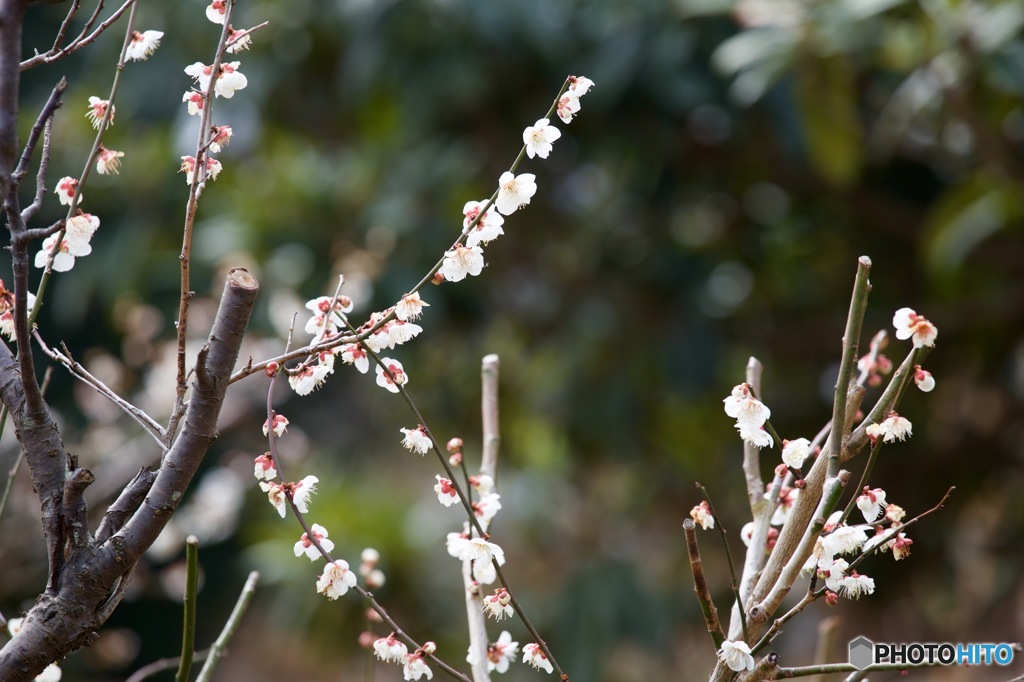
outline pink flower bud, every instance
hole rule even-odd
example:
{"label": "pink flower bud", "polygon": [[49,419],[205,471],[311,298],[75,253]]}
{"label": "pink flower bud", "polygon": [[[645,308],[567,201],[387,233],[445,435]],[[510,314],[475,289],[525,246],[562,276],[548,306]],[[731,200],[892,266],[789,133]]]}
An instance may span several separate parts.
{"label": "pink flower bud", "polygon": [[799,489],[803,489],[806,487],[806,483],[804,479],[798,479],[794,481],[794,487]]}
{"label": "pink flower bud", "polygon": [[462,439],[457,437],[452,437],[447,443],[446,448],[450,453],[461,452],[463,445]]}
{"label": "pink flower bud", "polygon": [[433,654],[437,648],[436,643],[432,641],[427,641],[422,647],[422,651],[427,654]]}
{"label": "pink flower bud", "polygon": [[278,363],[273,361],[268,363],[264,370],[266,375],[272,379],[278,372],[280,368]]}
{"label": "pink flower bud", "polygon": [[433,275],[431,282],[435,285],[439,285],[444,282],[444,277],[439,271]]}
{"label": "pink flower bud", "polygon": [[371,632],[367,631],[363,631],[358,638],[358,642],[360,647],[365,649],[369,649],[373,647],[373,642],[377,639],[375,635]]}
{"label": "pink flower bud", "polygon": [[826,604],[830,606],[834,606],[838,603],[839,599],[838,595],[834,592],[830,591],[826,591]]}
{"label": "pink flower bud", "polygon": [[460,466],[462,462],[463,458],[461,452],[456,452],[449,457],[449,464],[454,467]]}

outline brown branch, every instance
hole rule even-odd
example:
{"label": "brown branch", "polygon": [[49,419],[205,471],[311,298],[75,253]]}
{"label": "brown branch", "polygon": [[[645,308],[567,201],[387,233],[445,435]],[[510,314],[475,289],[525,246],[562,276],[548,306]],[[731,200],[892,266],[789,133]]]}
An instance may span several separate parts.
{"label": "brown branch", "polygon": [[707,630],[712,639],[716,653],[726,639],[718,617],[718,613],[707,585],[697,539],[694,520],[688,518],[684,520],[683,526],[690,565],[694,581],[694,590],[704,616]]}
{"label": "brown branch", "polygon": [[[60,48],[56,45],[45,53],[37,54],[19,64],[20,71],[24,71],[39,65],[52,63],[67,56],[92,43],[121,17],[125,11],[135,4],[136,0],[127,0],[109,17],[100,24],[92,33],[88,33],[105,4],[101,0],[80,34],[64,48]],[[58,39],[63,36],[59,32]]]}
{"label": "brown branch", "polygon": [[116,500],[108,508],[95,534],[95,540],[97,544],[103,544],[115,533],[120,530],[129,517],[138,509],[156,478],[156,473],[145,467],[134,477],[122,491]]}

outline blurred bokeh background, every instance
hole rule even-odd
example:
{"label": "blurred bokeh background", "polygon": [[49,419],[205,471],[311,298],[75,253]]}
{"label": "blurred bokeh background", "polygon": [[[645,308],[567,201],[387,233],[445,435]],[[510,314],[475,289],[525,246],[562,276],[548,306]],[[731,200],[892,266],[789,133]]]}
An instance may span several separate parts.
{"label": "blurred bokeh background", "polygon": [[[528,208],[509,217],[480,277],[425,290],[424,335],[393,353],[411,375],[410,390],[438,437],[462,436],[472,463],[480,446],[479,367],[485,353],[501,355],[501,513],[493,525],[512,585],[574,681],[701,680],[715,657],[694,598],[680,525],[707,485],[739,556],[738,530],[747,519],[739,440],[721,404],[753,354],[765,364],[763,396],[783,437],[812,437],[827,420],[857,256],[875,262],[863,343],[906,305],[938,324],[938,345],[926,362],[939,384],[932,394],[910,393],[901,412],[914,423],[914,438],[884,451],[869,480],[913,515],[935,504],[951,484],[958,487],[947,508],[914,528],[909,560],[873,559],[863,567],[879,586],[871,599],[810,608],[776,643],[787,665],[812,661],[817,620],[838,614],[842,644],[861,633],[877,641],[1018,641],[1024,638],[1024,402],[1024,156],[1024,6],[1014,0],[590,0],[248,1],[238,6],[236,28],[270,20],[239,59],[249,87],[216,104],[214,120],[236,131],[199,209],[193,270],[195,347],[206,332],[227,268],[244,264],[263,287],[245,352],[258,360],[280,353],[291,317],[311,298],[332,293],[341,272],[361,318],[390,305],[431,267],[459,232],[463,203],[488,196],[521,147],[521,130],[544,114],[567,74],[586,75],[597,83],[547,160],[524,162],[540,188]],[[268,381],[259,374],[234,385],[222,416],[222,433],[175,522],[135,574],[132,590],[95,645],[64,662],[65,680],[115,680],[179,649],[183,537],[194,532],[201,540],[200,647],[213,642],[249,570],[262,572],[261,587],[221,669],[221,679],[364,680],[364,608],[354,596],[330,603],[314,592],[317,567],[291,555],[299,525],[280,519],[252,479],[251,460],[266,449],[260,429]],[[166,32],[153,58],[127,66],[106,146],[126,152],[120,176],[92,176],[83,206],[103,220],[91,254],[51,282],[39,328],[50,344],[63,341],[93,372],[162,419],[173,394],[171,356],[186,187],[177,159],[194,151],[197,120],[184,112],[185,65],[210,61],[218,33],[199,0],[140,5],[136,27]],[[319,392],[301,399],[282,387],[274,403],[292,422],[282,445],[290,477],[319,476],[312,512],[351,563],[367,545],[380,550],[388,583],[376,594],[415,638],[436,640],[446,661],[464,659],[465,632],[461,577],[442,542],[462,517],[438,505],[432,490],[438,463],[403,450],[399,428],[416,426],[404,403],[350,368],[340,367]],[[156,463],[157,447],[107,402],[57,369],[50,392],[66,441],[99,478],[90,491],[96,514],[141,465]],[[88,96],[108,93],[124,29],[114,29],[78,55],[23,74],[23,137],[53,84],[64,74],[71,82],[56,120],[50,179],[79,174],[93,132],[85,118]],[[29,607],[44,583],[46,562],[30,482],[22,471],[0,527],[0,608],[8,618]],[[66,6],[30,7],[24,50],[48,48]],[[720,610],[729,605],[727,573],[718,538],[704,534],[705,559]],[[1006,679],[1008,671],[919,672],[914,679]],[[505,621],[491,629],[530,642],[520,623]],[[13,463],[16,444],[5,432],[0,472]],[[378,665],[375,680],[400,680],[399,667]],[[39,224],[62,215],[51,196]],[[765,472],[777,464],[777,451],[762,452]],[[518,663],[507,678],[536,679]],[[898,362],[908,347],[894,342],[887,353]]]}

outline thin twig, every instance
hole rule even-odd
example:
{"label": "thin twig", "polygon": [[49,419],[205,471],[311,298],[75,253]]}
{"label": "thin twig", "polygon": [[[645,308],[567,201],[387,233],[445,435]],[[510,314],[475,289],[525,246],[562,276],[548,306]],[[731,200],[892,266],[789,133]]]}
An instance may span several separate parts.
{"label": "thin twig", "polygon": [[[55,41],[55,47],[45,53],[39,54],[21,62],[20,71],[24,71],[40,64],[54,62],[73,53],[95,41],[100,35],[116,22],[129,7],[134,8],[136,0],[128,0],[121,6],[107,19],[103,22],[90,35],[85,35],[91,27],[104,4],[101,0],[92,16],[79,36],[64,48],[58,49]],[[58,33],[58,40],[63,37],[64,25]]]}
{"label": "thin twig", "polygon": [[195,682],[209,682],[216,667],[224,653],[228,644],[235,633],[252,599],[260,576],[257,571],[251,571],[230,615],[216,641],[209,650],[209,654]]}
{"label": "thin twig", "polygon": [[[182,657],[177,657],[160,659],[140,668],[129,677],[125,682],[141,682],[161,672],[177,668]],[[209,650],[194,652],[193,657],[193,662],[201,662],[206,660],[210,652]]]}
{"label": "thin twig", "polygon": [[697,481],[696,486],[701,492],[708,505],[709,510],[715,521],[715,525],[719,532],[723,545],[732,581],[731,586],[736,603],[739,604],[739,612],[744,640],[745,641],[748,635],[745,611],[745,609],[740,597],[739,586],[737,579],[725,528],[716,512],[708,492],[704,486]]}
{"label": "thin twig", "polygon": [[183,623],[182,652],[175,680],[179,682],[188,682],[190,675],[194,649],[197,597],[198,567],[198,537],[191,535],[186,538],[186,580],[184,596],[184,612]]}
{"label": "thin twig", "polygon": [[716,652],[720,649],[726,638],[719,620],[718,613],[709,590],[703,568],[703,564],[697,540],[696,525],[693,519],[688,518],[683,521],[683,526],[688,556],[694,583],[694,591],[703,614],[707,630],[712,640]]}

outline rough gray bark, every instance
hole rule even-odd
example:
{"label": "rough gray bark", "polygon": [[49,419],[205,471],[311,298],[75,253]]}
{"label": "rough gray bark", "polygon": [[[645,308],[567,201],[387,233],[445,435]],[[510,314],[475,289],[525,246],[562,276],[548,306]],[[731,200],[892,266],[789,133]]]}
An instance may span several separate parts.
{"label": "rough gray bark", "polygon": [[[81,468],[65,474],[59,507],[63,524],[61,554],[63,559],[53,581],[27,615],[21,631],[0,650],[0,678],[6,682],[30,680],[52,662],[95,640],[97,631],[118,604],[136,563],[162,530],[178,506],[205,453],[216,438],[217,419],[258,290],[256,279],[243,269],[234,269],[229,273],[218,313],[207,344],[201,350],[195,369],[191,396],[181,433],[164,458],[155,477],[141,472],[112,506],[101,525],[101,541],[92,537],[84,524],[84,507],[80,492],[92,474]],[[27,454],[49,448],[47,456],[57,458],[65,468],[67,460],[54,425],[41,430],[26,418],[21,377],[17,361],[6,344],[0,344],[0,398],[10,409],[19,439]],[[140,503],[141,492],[151,483],[148,493]],[[38,490],[34,471],[30,470]]]}

